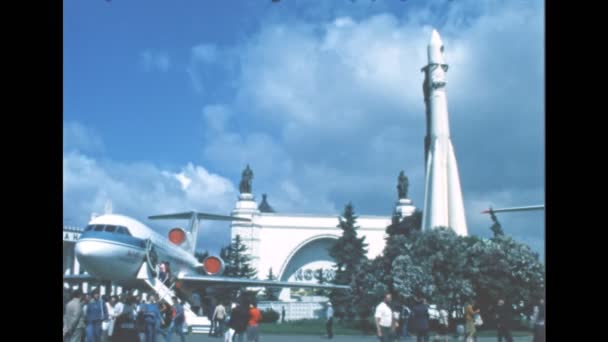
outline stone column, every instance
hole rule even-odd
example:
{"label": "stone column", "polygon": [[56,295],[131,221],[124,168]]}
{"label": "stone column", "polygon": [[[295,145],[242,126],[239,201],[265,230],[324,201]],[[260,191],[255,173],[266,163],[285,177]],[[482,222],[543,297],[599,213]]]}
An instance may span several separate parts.
{"label": "stone column", "polygon": [[251,255],[251,266],[260,272],[259,268],[259,255],[260,233],[259,235],[260,226],[255,224],[255,217],[260,214],[258,207],[253,195],[249,193],[241,193],[231,214],[234,216],[251,219],[253,222],[247,222],[233,221],[231,224],[231,242],[238,235],[240,236],[243,243],[247,248],[248,253]]}
{"label": "stone column", "polygon": [[413,204],[412,200],[404,198],[400,198],[397,203],[396,201],[395,208],[395,213],[396,213],[400,216],[400,220],[401,220],[406,217],[410,216],[415,212],[416,208]]}

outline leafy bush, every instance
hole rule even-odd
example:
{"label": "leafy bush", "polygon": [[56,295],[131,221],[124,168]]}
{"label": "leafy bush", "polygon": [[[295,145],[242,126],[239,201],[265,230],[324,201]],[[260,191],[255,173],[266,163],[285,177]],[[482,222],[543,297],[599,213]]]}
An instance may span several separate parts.
{"label": "leafy bush", "polygon": [[269,308],[261,312],[262,316],[262,323],[275,323],[279,320],[280,314],[276,311]]}

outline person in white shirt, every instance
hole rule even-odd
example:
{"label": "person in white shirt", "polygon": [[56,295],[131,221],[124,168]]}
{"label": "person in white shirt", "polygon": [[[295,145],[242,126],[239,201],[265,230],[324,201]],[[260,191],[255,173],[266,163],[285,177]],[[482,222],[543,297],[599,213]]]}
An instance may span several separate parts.
{"label": "person in white shirt", "polygon": [[223,336],[224,334],[224,329],[226,312],[225,308],[222,304],[221,302],[216,306],[212,319],[215,328],[214,331],[214,336],[219,337]]}
{"label": "person in white shirt", "polygon": [[374,317],[376,322],[377,331],[377,335],[382,342],[389,342],[392,334],[391,333],[393,314],[392,310],[389,306],[392,300],[392,297],[390,293],[387,293],[384,298],[384,301],[379,304],[376,308]]}
{"label": "person in white shirt", "polygon": [[326,312],[326,328],[328,339],[332,339],[333,337],[333,320],[334,312],[331,301],[327,303],[328,306]]}
{"label": "person in white shirt", "polygon": [[119,300],[118,296],[115,295],[111,297],[111,301],[113,305],[112,310],[107,312],[109,312],[109,317],[110,319],[108,329],[108,335],[109,337],[113,336],[114,332],[116,328],[115,324],[116,322],[116,318],[122,313],[124,305],[121,300]]}
{"label": "person in white shirt", "polygon": [[448,314],[447,310],[446,310],[442,308],[439,311],[439,327],[438,336],[436,337],[436,341],[443,341],[447,342],[449,339],[449,321]]}

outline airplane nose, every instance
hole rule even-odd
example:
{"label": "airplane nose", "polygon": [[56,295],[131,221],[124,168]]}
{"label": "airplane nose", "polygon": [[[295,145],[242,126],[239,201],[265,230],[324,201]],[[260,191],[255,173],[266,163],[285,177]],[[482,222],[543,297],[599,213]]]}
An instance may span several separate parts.
{"label": "airplane nose", "polygon": [[129,279],[135,276],[137,271],[143,262],[144,256],[144,248],[137,245],[130,245],[122,241],[117,240],[115,236],[102,236],[98,233],[94,234],[83,235],[77,242],[75,246],[75,255],[82,267],[91,275],[103,280],[120,280]]}
{"label": "airplane nose", "polygon": [[85,259],[89,258],[93,258],[103,256],[105,253],[103,244],[85,240],[86,241],[78,241],[75,246],[75,251],[76,255],[79,259],[81,258]]}
{"label": "airplane nose", "polygon": [[79,262],[90,275],[101,276],[102,270],[103,265],[107,265],[110,260],[109,250],[106,244],[100,241],[83,240],[76,242],[75,249],[75,255]]}

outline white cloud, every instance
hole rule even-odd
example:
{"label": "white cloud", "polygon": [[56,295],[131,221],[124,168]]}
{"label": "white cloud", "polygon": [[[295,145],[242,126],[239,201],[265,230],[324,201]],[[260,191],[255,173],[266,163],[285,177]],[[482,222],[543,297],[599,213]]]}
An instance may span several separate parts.
{"label": "white cloud", "polygon": [[146,50],[141,53],[141,62],[143,67],[145,71],[152,71],[156,70],[164,72],[168,71],[170,67],[170,58],[166,52],[149,50]]}
{"label": "white cloud", "polygon": [[[211,173],[202,166],[189,163],[177,171],[163,170],[151,164],[145,163],[120,163],[108,161],[100,161],[78,152],[65,153],[63,160],[63,190],[64,206],[63,211],[65,220],[81,226],[88,221],[91,213],[102,213],[107,199],[112,201],[114,213],[131,216],[160,231],[171,226],[168,222],[149,222],[144,219],[150,215],[194,210],[213,213],[228,214],[234,205],[237,192],[231,181],[217,174]],[[206,230],[201,231],[199,242],[218,234],[227,234],[226,224],[205,223]],[[213,248],[228,244],[229,234],[220,239],[213,239],[201,246],[208,248]],[[187,223],[178,221],[174,223],[183,226]]]}
{"label": "white cloud", "polygon": [[186,190],[191,182],[193,181],[189,178],[183,173],[183,172],[176,175],[175,176],[176,178],[180,183],[182,187],[182,190]]}
{"label": "white cloud", "polygon": [[213,64],[213,67],[221,66],[224,64],[218,64],[220,57],[220,52],[216,46],[211,44],[204,43],[193,47],[191,51],[190,62],[186,71],[195,90],[200,93],[205,89],[205,85],[209,76],[209,69]]}
{"label": "white cloud", "polygon": [[214,133],[224,133],[226,124],[232,115],[230,108],[222,105],[208,105],[203,110],[203,119],[207,129]]}
{"label": "white cloud", "polygon": [[98,134],[92,130],[77,122],[68,122],[63,124],[63,147],[64,151],[76,150],[90,152],[98,152],[103,151],[104,145]]}
{"label": "white cloud", "polygon": [[[410,179],[410,196],[419,207],[423,204],[425,112],[422,90],[423,75],[420,70],[426,63],[426,48],[432,27],[424,23],[437,16],[426,7],[402,19],[383,14],[360,19],[342,16],[322,24],[295,22],[285,25],[275,23],[264,26],[249,41],[233,49],[239,51],[239,70],[235,102],[205,109],[206,138],[203,153],[206,159],[226,170],[240,170],[249,162],[255,172],[254,191],[268,193],[270,202],[278,211],[313,212],[341,211],[348,201],[353,201],[360,214],[372,213],[389,215],[396,199],[395,185],[398,172],[403,169]],[[483,4],[454,2],[440,30],[450,68],[448,74],[448,96],[451,128],[460,170],[470,231],[479,232],[487,228],[486,218],[476,213],[489,203],[523,205],[544,196],[542,161],[544,157],[543,128],[544,123],[543,88],[543,13],[537,4],[487,2]],[[516,229],[525,235],[525,229],[537,227],[538,220],[533,220]]]}

